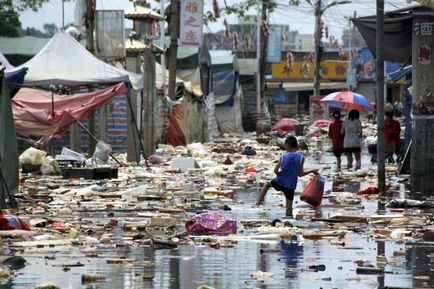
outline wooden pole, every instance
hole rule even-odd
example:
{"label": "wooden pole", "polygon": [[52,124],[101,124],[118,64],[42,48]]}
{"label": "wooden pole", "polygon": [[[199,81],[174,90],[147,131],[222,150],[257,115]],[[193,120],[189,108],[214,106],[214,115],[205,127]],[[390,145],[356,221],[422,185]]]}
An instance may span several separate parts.
{"label": "wooden pole", "polygon": [[384,0],[377,0],[376,33],[376,59],[377,81],[377,154],[378,187],[383,195],[386,189],[385,180],[385,152],[384,129]]}
{"label": "wooden pole", "polygon": [[[265,101],[265,84],[266,62],[266,56],[268,37],[261,29],[260,38],[260,49],[261,47],[260,54],[260,100]],[[267,16],[268,0],[263,0],[262,4],[261,19],[262,23],[267,23]]]}
{"label": "wooden pole", "polygon": [[[86,0],[86,17],[85,24],[87,37],[87,41],[86,48],[90,53],[94,54],[95,50],[94,45],[94,29],[95,23],[94,25],[95,17],[95,4],[96,6],[95,0]],[[90,132],[95,133],[95,118],[94,111],[92,111],[92,114],[89,119],[88,123]],[[93,154],[95,150],[96,144],[95,140],[90,137],[88,142],[89,146],[89,154]]]}
{"label": "wooden pole", "polygon": [[320,29],[321,23],[321,0],[316,1],[315,12],[315,32],[314,36],[315,40],[314,53],[314,86],[313,95],[315,96],[319,96],[320,94],[320,67],[321,57],[320,53],[321,37],[321,33]]}
{"label": "wooden pole", "polygon": [[176,99],[176,80],[177,58],[177,49],[179,32],[180,4],[180,0],[171,0],[171,13],[170,34],[171,40],[170,44],[169,55],[169,75],[168,92],[168,96],[172,99]]}

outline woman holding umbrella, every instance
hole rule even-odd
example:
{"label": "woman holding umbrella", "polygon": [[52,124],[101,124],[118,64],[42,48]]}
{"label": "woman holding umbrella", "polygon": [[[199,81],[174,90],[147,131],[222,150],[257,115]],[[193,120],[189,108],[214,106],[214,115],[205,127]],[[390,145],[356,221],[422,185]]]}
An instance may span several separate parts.
{"label": "woman holding umbrella", "polygon": [[348,117],[343,123],[342,127],[341,132],[344,136],[344,151],[347,157],[347,169],[351,169],[353,162],[353,153],[355,158],[356,162],[355,170],[361,169],[361,145],[362,127],[361,122],[359,119],[360,115],[359,111],[354,109],[349,112]]}
{"label": "woman holding umbrella", "polygon": [[375,111],[375,109],[369,100],[362,95],[351,91],[341,91],[332,93],[324,97],[321,101],[327,103],[331,106],[350,111],[348,115],[348,119],[344,121],[341,131],[344,136],[344,151],[347,157],[348,161],[347,165],[348,169],[352,168],[353,154],[356,160],[356,170],[361,168],[361,146],[362,126],[359,119],[360,115],[359,111]]}

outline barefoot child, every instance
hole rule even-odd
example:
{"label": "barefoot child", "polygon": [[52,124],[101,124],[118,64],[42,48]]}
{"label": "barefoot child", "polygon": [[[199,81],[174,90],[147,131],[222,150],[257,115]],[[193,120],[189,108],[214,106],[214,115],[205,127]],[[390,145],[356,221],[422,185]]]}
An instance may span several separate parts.
{"label": "barefoot child", "polygon": [[318,170],[304,171],[304,159],[301,154],[297,152],[298,144],[297,139],[293,136],[288,136],[285,141],[285,150],[274,169],[276,176],[273,180],[266,182],[261,190],[256,203],[255,203],[254,207],[258,207],[261,205],[268,190],[271,186],[276,190],[284,193],[286,200],[286,217],[292,217],[292,204],[294,196],[294,192],[297,185],[298,176],[303,176],[309,174],[309,173],[318,174]]}

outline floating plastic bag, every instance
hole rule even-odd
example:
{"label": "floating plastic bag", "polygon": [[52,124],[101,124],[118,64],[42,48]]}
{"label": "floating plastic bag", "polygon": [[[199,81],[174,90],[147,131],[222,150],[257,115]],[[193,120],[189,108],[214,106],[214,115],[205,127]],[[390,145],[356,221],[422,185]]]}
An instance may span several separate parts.
{"label": "floating plastic bag", "polygon": [[358,195],[363,194],[378,194],[380,193],[380,189],[378,187],[370,186],[364,189],[359,190],[357,193]]}
{"label": "floating plastic bag", "polygon": [[57,160],[50,156],[47,156],[42,163],[41,168],[41,172],[45,175],[53,175],[60,174],[61,172]]}
{"label": "floating plastic bag", "polygon": [[112,149],[110,145],[102,141],[99,141],[96,146],[95,151],[92,157],[92,162],[97,164],[102,163],[104,164],[108,162]]}
{"label": "floating plastic bag", "polygon": [[318,128],[326,128],[330,125],[331,121],[327,120],[317,120],[313,122],[312,126]]}
{"label": "floating plastic bag", "polygon": [[246,155],[256,155],[256,151],[254,147],[250,146],[245,146],[242,151],[241,154]]}
{"label": "floating plastic bag", "polygon": [[291,132],[295,130],[295,124],[296,126],[299,122],[296,120],[294,119],[284,118],[280,120],[275,124],[274,124],[271,130],[273,131],[282,132]]}
{"label": "floating plastic bag", "polygon": [[323,197],[325,178],[319,175],[316,175],[307,185],[304,190],[300,196],[300,200],[301,200],[313,206],[313,207],[317,207],[321,205],[322,199]]}
{"label": "floating plastic bag", "polygon": [[40,165],[41,165],[44,160],[47,153],[44,151],[36,149],[32,147],[31,147],[26,150],[19,156],[19,160],[20,164]]}
{"label": "floating plastic bag", "polygon": [[212,213],[206,213],[194,215],[193,217],[186,222],[186,228],[188,233],[194,235],[216,235],[225,236],[230,234],[234,234],[237,232],[236,221],[232,219],[230,219],[219,213],[214,212]]}

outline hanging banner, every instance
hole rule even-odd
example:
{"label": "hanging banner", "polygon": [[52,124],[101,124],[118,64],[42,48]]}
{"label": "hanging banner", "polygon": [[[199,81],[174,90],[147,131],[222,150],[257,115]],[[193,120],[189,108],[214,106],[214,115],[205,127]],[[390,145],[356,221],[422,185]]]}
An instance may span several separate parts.
{"label": "hanging banner", "polygon": [[119,21],[119,19],[124,19],[124,10],[96,10],[96,47],[95,51],[98,57],[103,58],[121,58],[125,57],[125,50],[124,21]]}
{"label": "hanging banner", "polygon": [[182,46],[192,46],[199,47],[202,45],[203,35],[203,0],[181,0],[180,23],[180,41]]}
{"label": "hanging banner", "polygon": [[325,97],[323,96],[317,96],[311,95],[309,101],[310,99],[310,118],[311,122],[322,119],[328,120],[329,118],[329,111],[327,103],[321,102],[321,99]]}
{"label": "hanging banner", "polygon": [[434,13],[430,11],[428,12],[414,12],[413,15],[412,62],[413,66],[412,74],[413,82],[413,114],[418,115],[422,115],[433,114],[434,102],[434,72],[433,68],[434,40]]}
{"label": "hanging banner", "polygon": [[281,58],[282,52],[281,53],[282,43],[282,27],[278,26],[271,26],[271,34],[268,38],[267,48],[266,59],[267,63],[279,63],[281,62]]}

